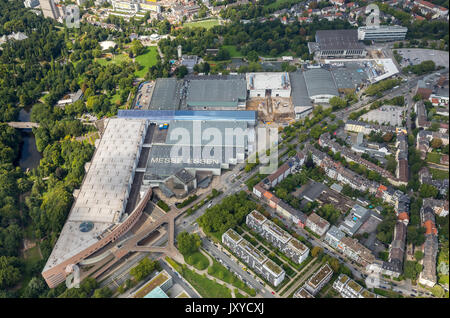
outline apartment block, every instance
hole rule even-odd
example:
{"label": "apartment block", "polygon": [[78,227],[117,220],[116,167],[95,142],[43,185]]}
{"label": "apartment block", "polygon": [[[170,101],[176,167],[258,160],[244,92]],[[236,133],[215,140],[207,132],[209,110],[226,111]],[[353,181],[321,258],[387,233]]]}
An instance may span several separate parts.
{"label": "apartment block", "polygon": [[247,241],[244,239],[236,232],[232,229],[230,229],[222,235],[222,243],[228,247],[240,258],[257,273],[263,277],[275,287],[279,285],[285,279],[285,271],[280,267],[268,258]]}
{"label": "apartment block", "polygon": [[312,231],[318,235],[321,236],[329,229],[330,225],[330,223],[315,213],[311,213],[308,217],[306,222],[306,226]]}
{"label": "apartment block", "polygon": [[283,252],[287,256],[297,263],[301,263],[309,256],[309,248],[276,225],[276,224],[269,220],[256,210],[255,210],[247,215],[246,224],[257,232],[272,244]]}
{"label": "apartment block", "polygon": [[325,265],[324,265],[315,273],[313,275],[307,282],[304,286],[306,290],[310,292],[313,295],[317,294],[324,285],[328,283],[328,282],[331,278],[333,274],[333,271],[327,262]]}
{"label": "apartment block", "polygon": [[337,280],[335,280],[333,284],[333,288],[344,298],[376,298],[376,295],[370,292],[361,286],[344,274],[340,274]]}

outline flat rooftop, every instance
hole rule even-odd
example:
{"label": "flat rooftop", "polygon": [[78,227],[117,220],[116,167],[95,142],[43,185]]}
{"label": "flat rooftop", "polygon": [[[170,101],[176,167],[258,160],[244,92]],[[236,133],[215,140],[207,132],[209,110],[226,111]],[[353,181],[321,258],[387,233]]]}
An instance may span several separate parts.
{"label": "flat rooftop", "polygon": [[129,188],[133,180],[133,174],[139,154],[139,146],[143,141],[146,124],[145,120],[119,119],[107,119],[105,124],[106,128],[86,174],[78,195],[74,203],[64,226],[44,269],[46,271],[80,252],[98,241],[100,236],[108,229],[121,222],[122,215],[125,209],[129,193]]}
{"label": "flat rooftop", "polygon": [[263,224],[263,228],[270,232],[275,236],[276,236],[281,240],[286,243],[292,237],[290,234],[283,230],[281,228],[271,221],[268,221]]}
{"label": "flat rooftop", "polygon": [[256,220],[260,222],[263,222],[268,219],[267,218],[259,212],[256,210],[254,210],[250,213],[252,217],[256,219]]}
{"label": "flat rooftop", "polygon": [[247,87],[248,90],[255,90],[276,89],[286,89],[286,90],[290,89],[290,81],[288,73],[284,72],[260,72],[256,73],[246,73]]}
{"label": "flat rooftop", "polygon": [[316,41],[319,45],[321,50],[360,50],[366,48],[362,43],[358,41],[358,29],[342,29],[340,30],[320,30],[316,31]]}
{"label": "flat rooftop", "polygon": [[265,260],[267,260],[267,258],[263,253],[258,250],[246,240],[244,238],[239,244],[240,247],[242,248],[250,255],[254,258],[260,263],[264,263]]}
{"label": "flat rooftop", "polygon": [[[141,298],[145,297],[157,287],[162,285],[166,282],[171,278],[168,273],[164,270],[159,273],[149,281],[135,293],[133,297],[136,298]],[[152,298],[154,297],[149,297]]]}
{"label": "flat rooftop", "polygon": [[333,272],[331,268],[328,264],[323,265],[310,279],[308,282],[308,284],[315,288],[331,273]]}
{"label": "flat rooftop", "polygon": [[228,236],[236,243],[243,238],[237,233],[237,232],[230,228],[231,229],[229,229],[223,234],[226,234]]}
{"label": "flat rooftop", "polygon": [[180,106],[181,95],[182,89],[182,82],[174,78],[158,78],[155,84],[149,106],[148,108],[152,110],[178,110]]}
{"label": "flat rooftop", "polygon": [[245,102],[247,95],[246,82],[244,77],[237,77],[233,79],[196,79],[186,80],[187,86],[187,90],[186,103],[188,107],[237,107],[239,102]]}

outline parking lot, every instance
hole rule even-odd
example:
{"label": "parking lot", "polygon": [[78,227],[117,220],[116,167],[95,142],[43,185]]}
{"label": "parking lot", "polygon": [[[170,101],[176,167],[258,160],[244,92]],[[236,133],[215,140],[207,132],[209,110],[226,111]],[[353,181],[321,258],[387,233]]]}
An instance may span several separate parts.
{"label": "parking lot", "polygon": [[421,49],[408,48],[404,49],[397,49],[398,54],[400,54],[403,58],[400,64],[401,67],[405,67],[411,65],[415,65],[419,64],[424,61],[431,60],[435,62],[436,66],[443,66],[447,68],[449,67],[449,52],[436,50],[426,49]]}

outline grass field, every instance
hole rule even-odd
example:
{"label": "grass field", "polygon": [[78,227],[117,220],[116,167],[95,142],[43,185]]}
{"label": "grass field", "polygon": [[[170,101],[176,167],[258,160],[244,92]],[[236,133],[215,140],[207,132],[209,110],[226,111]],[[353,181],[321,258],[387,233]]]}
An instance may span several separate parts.
{"label": "grass field", "polygon": [[205,298],[231,298],[231,291],[226,287],[215,282],[192,271],[184,267],[182,274],[185,279],[197,290],[200,295]]}
{"label": "grass field", "polygon": [[250,295],[252,296],[256,295],[256,292],[245,284],[244,282],[237,277],[222,265],[217,262],[217,261],[213,259],[213,265],[208,268],[208,274],[228,283],[246,292]]}
{"label": "grass field", "polygon": [[105,58],[96,58],[95,60],[101,65],[106,65],[112,63],[119,64],[125,61],[130,61],[130,58],[125,54],[117,54],[119,55],[114,55],[109,61]]}
{"label": "grass field", "polygon": [[135,58],[135,61],[143,67],[142,69],[134,73],[137,77],[144,78],[145,74],[147,73],[149,68],[157,63],[157,58],[158,52],[156,46],[149,46],[151,47],[146,47],[145,52]]}
{"label": "grass field", "polygon": [[276,1],[268,5],[265,5],[266,8],[274,8],[280,4],[288,3],[292,3],[293,4],[299,2],[296,0],[276,0]]}
{"label": "grass field", "polygon": [[197,27],[202,27],[208,29],[209,29],[217,25],[221,25],[220,24],[218,19],[207,19],[207,20],[188,22],[183,24],[184,27],[194,28]]}
{"label": "grass field", "polygon": [[439,164],[440,162],[441,155],[439,153],[433,152],[431,152],[427,154],[426,160],[429,162],[435,163]]}
{"label": "grass field", "polygon": [[437,169],[433,169],[431,168],[429,169],[433,177],[433,179],[444,180],[442,179],[447,179],[449,175],[449,173],[450,172]]}
{"label": "grass field", "polygon": [[194,253],[185,258],[186,263],[195,267],[196,269],[201,270],[207,269],[209,265],[209,261],[206,256],[205,256],[200,252],[198,251]]}
{"label": "grass field", "polygon": [[238,51],[237,50],[236,46],[232,45],[225,45],[221,47],[223,48],[221,49],[227,50],[229,53],[231,58],[235,58],[242,57],[242,54]]}

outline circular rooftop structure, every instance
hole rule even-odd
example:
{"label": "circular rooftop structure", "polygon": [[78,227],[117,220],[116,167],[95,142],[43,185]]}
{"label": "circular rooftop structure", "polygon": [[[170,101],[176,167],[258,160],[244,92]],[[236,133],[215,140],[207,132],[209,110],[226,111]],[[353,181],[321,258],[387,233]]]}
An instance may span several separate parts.
{"label": "circular rooftop structure", "polygon": [[79,227],[80,231],[84,233],[88,232],[92,230],[94,226],[93,222],[88,221],[86,222],[82,222]]}

